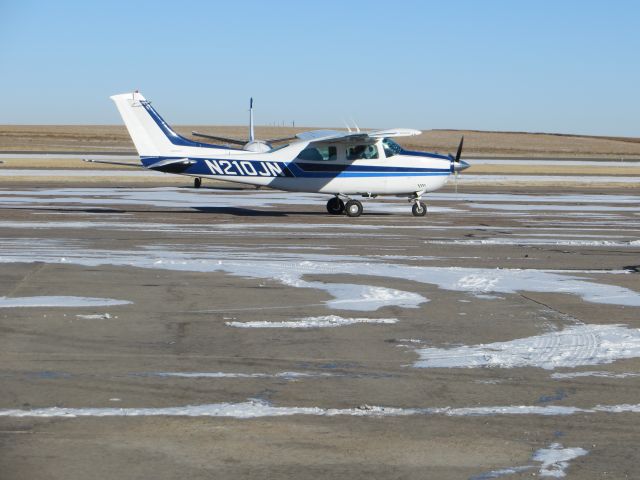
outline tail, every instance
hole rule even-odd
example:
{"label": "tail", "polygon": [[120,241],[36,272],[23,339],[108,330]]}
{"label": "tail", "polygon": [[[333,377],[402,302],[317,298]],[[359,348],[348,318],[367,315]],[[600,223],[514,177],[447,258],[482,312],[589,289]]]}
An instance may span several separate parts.
{"label": "tail", "polygon": [[179,155],[182,147],[197,147],[216,148],[216,146],[192,141],[181,136],[172,130],[146,99],[138,92],[124,94],[120,94],[109,97],[114,101],[138,152],[141,157],[150,156],[156,157],[161,156],[172,156]]}

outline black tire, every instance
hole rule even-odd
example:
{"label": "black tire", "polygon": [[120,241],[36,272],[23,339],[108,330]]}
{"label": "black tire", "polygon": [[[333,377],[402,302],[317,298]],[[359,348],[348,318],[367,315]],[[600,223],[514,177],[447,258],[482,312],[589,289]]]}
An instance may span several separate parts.
{"label": "black tire", "polygon": [[194,180],[194,188],[199,188],[201,187],[202,179],[200,177],[196,177]]}
{"label": "black tire", "polygon": [[345,211],[348,217],[359,217],[362,213],[363,209],[362,205],[359,201],[355,200],[351,200],[346,203],[345,207]]}
{"label": "black tire", "polygon": [[329,214],[336,215],[340,215],[344,213],[345,207],[344,203],[341,199],[337,197],[332,197],[327,203],[326,207]]}
{"label": "black tire", "polygon": [[413,204],[412,209],[413,216],[420,217],[421,217],[426,215],[427,211],[426,205],[418,201]]}

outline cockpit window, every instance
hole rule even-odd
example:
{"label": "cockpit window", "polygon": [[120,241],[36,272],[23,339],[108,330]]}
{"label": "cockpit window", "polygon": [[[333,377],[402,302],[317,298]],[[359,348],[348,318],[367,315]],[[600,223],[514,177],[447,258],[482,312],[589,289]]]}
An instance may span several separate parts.
{"label": "cockpit window", "polygon": [[347,160],[368,159],[375,159],[379,158],[377,146],[375,145],[355,145],[347,148]]}
{"label": "cockpit window", "polygon": [[331,161],[337,159],[337,147],[333,146],[320,146],[316,147],[309,147],[303,150],[298,154],[297,159],[313,161]]}
{"label": "cockpit window", "polygon": [[382,142],[385,155],[388,158],[401,153],[403,148],[395,142],[389,138],[384,138]]}

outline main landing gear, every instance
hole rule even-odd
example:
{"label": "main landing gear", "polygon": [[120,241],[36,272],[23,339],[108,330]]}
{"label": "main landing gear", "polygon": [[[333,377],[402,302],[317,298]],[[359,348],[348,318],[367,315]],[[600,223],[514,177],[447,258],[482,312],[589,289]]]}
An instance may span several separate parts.
{"label": "main landing gear", "polygon": [[326,207],[329,214],[336,215],[340,215],[345,214],[350,217],[357,217],[361,215],[363,210],[361,202],[349,198],[345,205],[343,200],[339,197],[335,196],[328,201]]}
{"label": "main landing gear", "polygon": [[328,212],[333,215],[340,215],[344,213],[345,207],[344,202],[340,198],[336,196],[331,198],[327,203],[326,207]]}
{"label": "main landing gear", "polygon": [[194,188],[199,188],[201,187],[202,179],[199,177],[195,177],[194,180]]}
{"label": "main landing gear", "polygon": [[[363,206],[359,201],[346,197],[346,204],[340,196],[335,196],[328,200],[326,207],[329,214],[336,215],[340,215],[345,214],[350,217],[359,217],[363,211]],[[409,202],[413,203],[412,208],[412,214],[416,217],[422,217],[426,215],[427,209],[425,203],[421,202],[421,198],[418,193],[409,198]]]}

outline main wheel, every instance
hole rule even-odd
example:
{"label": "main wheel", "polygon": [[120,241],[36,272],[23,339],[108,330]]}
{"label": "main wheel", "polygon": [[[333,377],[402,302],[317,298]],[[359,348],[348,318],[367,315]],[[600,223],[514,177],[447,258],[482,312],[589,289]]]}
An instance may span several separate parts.
{"label": "main wheel", "polygon": [[194,188],[199,188],[201,187],[202,179],[199,177],[195,177],[194,180]]}
{"label": "main wheel", "polygon": [[418,201],[417,201],[412,205],[412,210],[413,216],[419,217],[424,216],[426,215],[427,211],[426,205]]}
{"label": "main wheel", "polygon": [[346,214],[350,217],[359,217],[361,214],[363,210],[362,204],[359,201],[355,200],[351,200],[347,202],[345,206],[345,210]]}
{"label": "main wheel", "polygon": [[326,207],[329,214],[335,215],[339,215],[343,213],[345,209],[344,202],[338,197],[333,197],[328,201]]}

